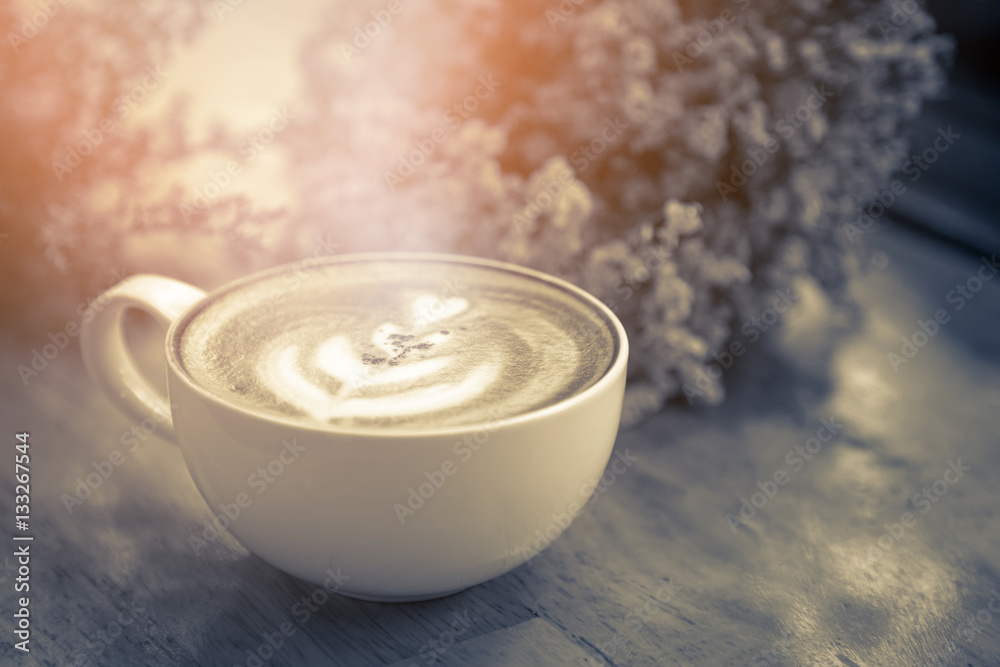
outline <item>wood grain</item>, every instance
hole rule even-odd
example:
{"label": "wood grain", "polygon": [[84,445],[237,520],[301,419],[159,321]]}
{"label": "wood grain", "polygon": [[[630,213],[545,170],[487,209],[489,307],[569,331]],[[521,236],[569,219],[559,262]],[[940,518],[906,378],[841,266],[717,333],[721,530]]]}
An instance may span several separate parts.
{"label": "wood grain", "polygon": [[[996,518],[1000,482],[1000,280],[989,283],[896,374],[885,357],[945,302],[947,291],[976,272],[977,259],[946,253],[886,225],[882,233],[888,266],[851,284],[862,317],[852,322],[804,296],[781,332],[766,335],[726,373],[731,397],[723,407],[697,410],[678,405],[620,436],[615,450],[636,459],[620,474],[611,473],[585,512],[552,547],[505,576],[444,599],[412,604],[375,604],[332,595],[304,618],[294,605],[317,588],[267,566],[226,535],[196,556],[187,542],[209,515],[176,448],[153,436],[140,446],[80,505],[68,511],[63,500],[98,460],[107,458],[130,425],[91,385],[74,350],[67,349],[25,388],[14,368],[30,357],[31,345],[4,344],[0,440],[13,452],[13,433],[28,430],[32,447],[32,653],[13,651],[11,615],[3,614],[0,660],[5,665],[246,665],[252,652],[288,622],[293,631],[263,664],[270,665],[819,665],[933,665],[936,653],[951,652],[944,664],[993,665],[1000,659],[1000,613],[989,611],[992,589],[1000,590],[1000,536]],[[798,469],[790,462],[822,426],[821,418],[844,426]],[[13,522],[12,472],[0,474],[0,517]],[[726,521],[756,494],[767,501],[743,526]],[[2,583],[7,610],[13,607],[13,562],[8,554]],[[957,460],[970,469],[953,483],[933,486]],[[915,520],[899,537],[884,538],[908,511]],[[935,496],[924,511],[912,498],[926,487]],[[778,469],[788,480],[766,497]],[[156,344],[145,344],[146,363],[155,366]],[[882,536],[882,557],[871,559]]]}

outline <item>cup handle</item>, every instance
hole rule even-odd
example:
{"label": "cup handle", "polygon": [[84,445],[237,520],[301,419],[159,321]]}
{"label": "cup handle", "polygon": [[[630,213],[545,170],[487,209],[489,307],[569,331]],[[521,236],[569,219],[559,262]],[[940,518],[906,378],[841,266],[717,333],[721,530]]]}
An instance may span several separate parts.
{"label": "cup handle", "polygon": [[170,408],[167,396],[152,385],[137,369],[125,342],[123,326],[123,313],[130,308],[137,308],[151,315],[165,329],[193,304],[204,298],[205,292],[184,282],[157,275],[141,274],[127,278],[103,293],[99,299],[104,305],[90,321],[83,321],[80,334],[82,357],[88,373],[101,390],[126,414],[139,421],[154,416],[160,424],[157,432],[173,442],[174,433]]}

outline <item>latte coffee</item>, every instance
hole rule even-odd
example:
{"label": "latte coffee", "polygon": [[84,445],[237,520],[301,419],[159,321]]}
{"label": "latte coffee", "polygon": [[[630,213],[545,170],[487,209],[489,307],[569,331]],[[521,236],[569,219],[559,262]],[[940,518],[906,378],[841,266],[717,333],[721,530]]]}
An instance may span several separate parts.
{"label": "latte coffee", "polygon": [[409,257],[403,258],[342,258],[305,268],[288,268],[236,284],[209,298],[181,324],[175,356],[195,384],[231,404],[307,424],[362,428],[430,429],[469,426],[528,413],[565,400],[591,387],[611,368],[621,349],[612,327],[598,308],[564,287],[533,276],[486,264],[466,263],[458,259]]}

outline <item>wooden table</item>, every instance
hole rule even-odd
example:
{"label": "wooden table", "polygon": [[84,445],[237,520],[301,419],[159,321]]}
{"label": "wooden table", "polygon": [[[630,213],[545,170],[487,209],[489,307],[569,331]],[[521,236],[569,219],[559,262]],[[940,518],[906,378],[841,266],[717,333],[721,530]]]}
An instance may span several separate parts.
{"label": "wooden table", "polygon": [[[252,557],[227,534],[195,556],[187,540],[210,515],[185,468],[178,450],[151,435],[70,513],[64,497],[116,448],[131,425],[92,387],[75,350],[65,349],[26,389],[14,368],[30,356],[31,344],[4,344],[0,416],[9,459],[0,478],[4,526],[2,665],[675,665],[922,665],[997,664],[1000,654],[1000,279],[988,282],[957,312],[948,291],[976,274],[979,259],[945,250],[882,221],[863,241],[875,249],[876,268],[850,285],[861,316],[855,321],[832,312],[805,285],[781,332],[769,332],[726,372],[731,396],[723,406],[711,409],[672,408],[620,436],[615,449],[638,459],[609,482],[562,538],[528,564],[504,576],[445,599],[411,604],[372,604],[325,593]],[[14,650],[13,461],[16,431],[29,431],[32,459],[31,653]],[[951,317],[896,373],[887,358],[939,308]],[[315,595],[312,609],[299,601]]]}

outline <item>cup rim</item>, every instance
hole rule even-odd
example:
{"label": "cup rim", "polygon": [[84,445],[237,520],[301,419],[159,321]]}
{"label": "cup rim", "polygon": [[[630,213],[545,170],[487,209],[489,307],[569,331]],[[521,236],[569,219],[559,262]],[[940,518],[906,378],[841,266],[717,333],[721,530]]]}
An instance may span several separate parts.
{"label": "cup rim", "polygon": [[[387,439],[433,436],[459,436],[480,431],[484,428],[496,429],[539,421],[569,410],[604,390],[626,372],[629,348],[627,334],[619,319],[609,307],[587,291],[563,279],[525,266],[477,256],[447,253],[404,251],[349,253],[311,260],[300,260],[260,270],[224,284],[208,292],[172,322],[165,333],[166,363],[176,377],[202,398],[219,407],[276,425],[313,433]],[[385,261],[423,261],[443,263],[455,263],[492,268],[511,272],[540,281],[568,293],[589,306],[607,322],[613,334],[615,345],[612,362],[599,378],[584,390],[556,403],[508,417],[485,420],[479,423],[458,426],[410,428],[390,427],[350,427],[306,421],[260,411],[226,400],[197,383],[190,375],[179,358],[179,336],[193,318],[224,293],[236,290],[247,284],[297,268],[307,261],[311,262],[306,271],[333,264],[352,262]]]}

